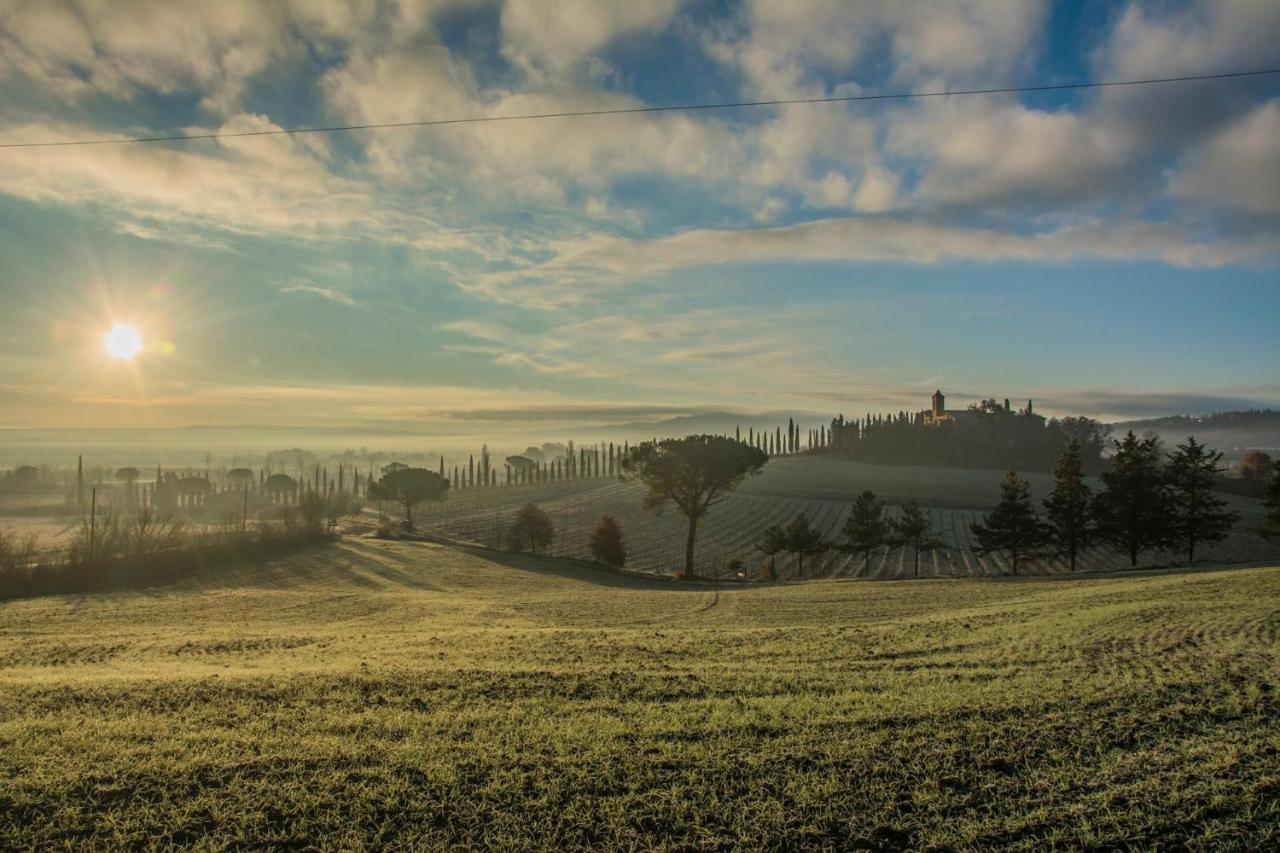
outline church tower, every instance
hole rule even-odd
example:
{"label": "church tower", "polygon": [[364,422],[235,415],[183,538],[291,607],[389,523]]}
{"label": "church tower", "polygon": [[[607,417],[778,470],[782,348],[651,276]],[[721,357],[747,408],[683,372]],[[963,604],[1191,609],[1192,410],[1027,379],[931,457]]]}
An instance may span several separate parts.
{"label": "church tower", "polygon": [[940,390],[936,390],[932,398],[932,414],[934,418],[941,417],[945,412],[945,398]]}

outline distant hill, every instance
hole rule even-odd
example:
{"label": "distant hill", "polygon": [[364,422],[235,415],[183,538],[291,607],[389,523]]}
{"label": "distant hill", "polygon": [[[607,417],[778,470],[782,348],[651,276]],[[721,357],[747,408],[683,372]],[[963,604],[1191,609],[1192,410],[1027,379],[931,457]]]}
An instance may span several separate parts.
{"label": "distant hill", "polygon": [[656,421],[639,421],[604,426],[588,430],[593,434],[601,434],[607,437],[666,437],[705,433],[733,435],[736,429],[772,430],[780,426],[785,430],[789,418],[794,419],[805,430],[829,424],[832,416],[823,413],[772,411],[750,414],[743,414],[720,411],[714,411],[668,418]]}
{"label": "distant hill", "polygon": [[1112,423],[1113,434],[1122,434],[1130,429],[1139,434],[1149,431],[1155,432],[1168,444],[1185,441],[1188,436],[1194,436],[1201,442],[1224,452],[1228,460],[1236,459],[1249,449],[1258,448],[1270,451],[1280,451],[1280,411],[1265,409],[1192,416],[1180,415],[1149,419]]}

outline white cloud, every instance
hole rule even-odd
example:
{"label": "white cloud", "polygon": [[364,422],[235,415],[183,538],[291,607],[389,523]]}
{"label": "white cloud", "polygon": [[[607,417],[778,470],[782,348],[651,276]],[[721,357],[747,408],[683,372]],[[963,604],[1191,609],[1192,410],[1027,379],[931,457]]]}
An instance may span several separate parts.
{"label": "white cloud", "polygon": [[1169,181],[1169,193],[1178,199],[1223,208],[1235,208],[1256,213],[1280,213],[1280,100],[1270,100],[1236,123],[1223,129],[1187,152]]}
{"label": "white cloud", "polygon": [[360,304],[351,296],[335,289],[312,284],[307,282],[297,282],[279,289],[281,293],[307,293],[347,306],[354,306]]}
{"label": "white cloud", "polygon": [[507,0],[502,9],[501,22],[503,53],[513,62],[530,71],[548,69],[554,72],[563,72],[580,60],[607,45],[621,35],[633,32],[656,32],[666,26],[676,8],[676,0],[628,0],[624,2],[598,2],[594,0]]}
{"label": "white cloud", "polygon": [[1274,257],[1276,250],[1271,240],[1203,242],[1184,227],[1168,222],[1090,220],[1026,235],[991,229],[949,226],[895,217],[859,217],[810,221],[776,228],[732,230],[696,229],[646,241],[599,235],[551,244],[556,253],[552,259],[523,269],[478,275],[458,283],[466,289],[494,299],[548,307],[571,304],[599,292],[694,267],[744,263],[833,261],[929,264],[951,261],[1060,263],[1080,260],[1155,261],[1177,266],[1204,267],[1256,262]]}

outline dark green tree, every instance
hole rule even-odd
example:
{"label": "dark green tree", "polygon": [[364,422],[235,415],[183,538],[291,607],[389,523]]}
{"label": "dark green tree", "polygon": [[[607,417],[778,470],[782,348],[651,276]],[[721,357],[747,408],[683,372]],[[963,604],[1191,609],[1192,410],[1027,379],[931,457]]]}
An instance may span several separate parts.
{"label": "dark green tree", "polygon": [[711,435],[695,435],[684,437],[644,442],[631,450],[621,463],[624,477],[639,479],[649,489],[644,502],[645,509],[659,509],[669,501],[673,502],[688,521],[684,576],[694,577],[694,549],[698,525],[712,507],[720,502],[748,476],[757,474],[769,459],[763,452],[727,438]]}
{"label": "dark green tree", "polygon": [[627,550],[622,528],[612,516],[606,514],[601,517],[594,527],[590,540],[590,549],[596,560],[614,568],[621,568],[625,565]]}
{"label": "dark green tree", "polygon": [[921,508],[915,500],[910,500],[903,505],[899,515],[889,520],[890,532],[888,544],[894,547],[907,547],[912,549],[914,559],[913,566],[913,574],[918,577],[920,553],[948,548],[945,542],[938,538],[929,513]]}
{"label": "dark green tree", "polygon": [[535,504],[527,503],[517,512],[508,531],[508,541],[512,550],[523,552],[526,548],[536,556],[540,550],[550,545],[555,539],[554,525],[547,513]]}
{"label": "dark green tree", "polygon": [[374,500],[388,500],[398,502],[404,507],[406,519],[405,526],[410,530],[414,529],[412,514],[413,507],[425,501],[443,501],[449,490],[449,481],[440,477],[437,473],[421,468],[405,468],[395,468],[384,475],[377,481],[369,484],[368,497]]}
{"label": "dark green tree", "polygon": [[1265,518],[1261,532],[1265,537],[1270,538],[1280,537],[1280,462],[1276,462],[1273,467],[1264,492],[1264,502]]}
{"label": "dark green tree", "polygon": [[782,530],[782,549],[786,552],[794,555],[798,558],[797,575],[800,579],[804,578],[803,568],[805,556],[818,556],[830,550],[832,546],[823,536],[820,530],[811,525],[805,513],[801,513],[792,519]]}
{"label": "dark green tree", "polygon": [[839,546],[840,550],[862,556],[864,560],[862,574],[869,574],[870,562],[872,554],[884,547],[890,537],[890,527],[885,515],[885,504],[871,490],[865,490],[855,498],[843,530],[845,540]]}
{"label": "dark green tree", "polygon": [[1094,532],[1092,509],[1093,493],[1084,480],[1080,441],[1071,437],[1063,449],[1053,469],[1054,486],[1050,494],[1043,502],[1050,543],[1056,553],[1069,561],[1071,570],[1075,571],[1079,553],[1089,546]]}
{"label": "dark green tree", "polygon": [[970,529],[978,544],[974,549],[978,554],[1003,553],[1008,555],[1014,575],[1018,573],[1020,563],[1023,558],[1043,553],[1049,543],[1049,530],[1037,513],[1031,500],[1029,483],[1011,469],[1002,481],[1000,502],[984,517],[981,523],[970,524]]}
{"label": "dark green tree", "polygon": [[1185,551],[1187,562],[1194,562],[1197,544],[1223,541],[1240,516],[1227,510],[1227,503],[1214,490],[1215,478],[1224,470],[1221,465],[1222,453],[1209,450],[1189,436],[1186,444],[1177,445],[1175,452],[1169,454],[1165,470],[1171,523],[1169,532],[1171,540]]}
{"label": "dark green tree", "polygon": [[779,525],[772,525],[764,530],[755,544],[755,548],[767,557],[769,561],[767,567],[768,580],[777,581],[776,555],[785,550],[785,535],[784,528]]}
{"label": "dark green tree", "polygon": [[1116,550],[1129,556],[1131,567],[1136,567],[1142,550],[1167,546],[1170,540],[1167,490],[1161,468],[1158,439],[1153,436],[1140,438],[1130,430],[1122,440],[1114,441],[1109,469],[1102,473],[1103,490],[1095,499],[1094,516],[1098,537]]}

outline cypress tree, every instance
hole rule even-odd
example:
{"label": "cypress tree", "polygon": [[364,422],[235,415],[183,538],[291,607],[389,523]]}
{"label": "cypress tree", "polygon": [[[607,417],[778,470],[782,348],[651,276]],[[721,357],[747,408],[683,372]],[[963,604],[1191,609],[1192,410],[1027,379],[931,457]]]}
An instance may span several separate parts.
{"label": "cypress tree", "polygon": [[1166,474],[1172,522],[1171,538],[1185,549],[1187,563],[1194,562],[1197,544],[1223,541],[1239,518],[1237,514],[1226,510],[1227,504],[1214,490],[1216,477],[1223,469],[1219,466],[1223,453],[1211,451],[1190,436],[1185,444],[1178,445],[1176,451],[1168,456]]}
{"label": "cypress tree", "polygon": [[1010,556],[1013,573],[1017,575],[1021,557],[1033,556],[1048,544],[1049,532],[1032,505],[1029,483],[1011,469],[1001,483],[1001,500],[980,523],[971,524],[969,528],[977,541],[976,553],[1005,552]]}
{"label": "cypress tree", "polygon": [[1160,466],[1158,443],[1155,438],[1138,439],[1130,430],[1123,440],[1115,441],[1109,469],[1102,474],[1103,490],[1095,499],[1094,514],[1099,538],[1120,552],[1129,555],[1131,568],[1136,566],[1142,550],[1167,545],[1169,537],[1166,523],[1168,519],[1168,496]]}
{"label": "cypress tree", "polygon": [[1090,508],[1093,500],[1092,491],[1084,481],[1080,442],[1073,437],[1063,449],[1053,469],[1054,485],[1052,491],[1043,503],[1051,543],[1056,553],[1068,560],[1072,571],[1076,570],[1078,554],[1089,545],[1094,526]]}
{"label": "cypress tree", "polygon": [[799,579],[804,579],[803,564],[805,556],[817,556],[830,550],[831,546],[824,538],[820,530],[810,524],[805,512],[797,516],[784,528],[781,544],[784,551],[796,555],[798,559],[797,574]]}
{"label": "cypress tree", "polygon": [[873,553],[885,545],[889,537],[890,530],[884,514],[885,504],[872,491],[866,490],[859,494],[852,504],[849,515],[843,528],[844,542],[839,546],[842,551],[855,554],[861,554],[864,558],[863,575],[869,574],[870,558]]}
{"label": "cypress tree", "polygon": [[947,548],[946,544],[937,537],[930,514],[920,508],[914,498],[903,505],[899,515],[889,521],[890,536],[887,543],[895,547],[908,547],[912,549],[914,558],[913,567],[913,574],[918,577],[920,553]]}

